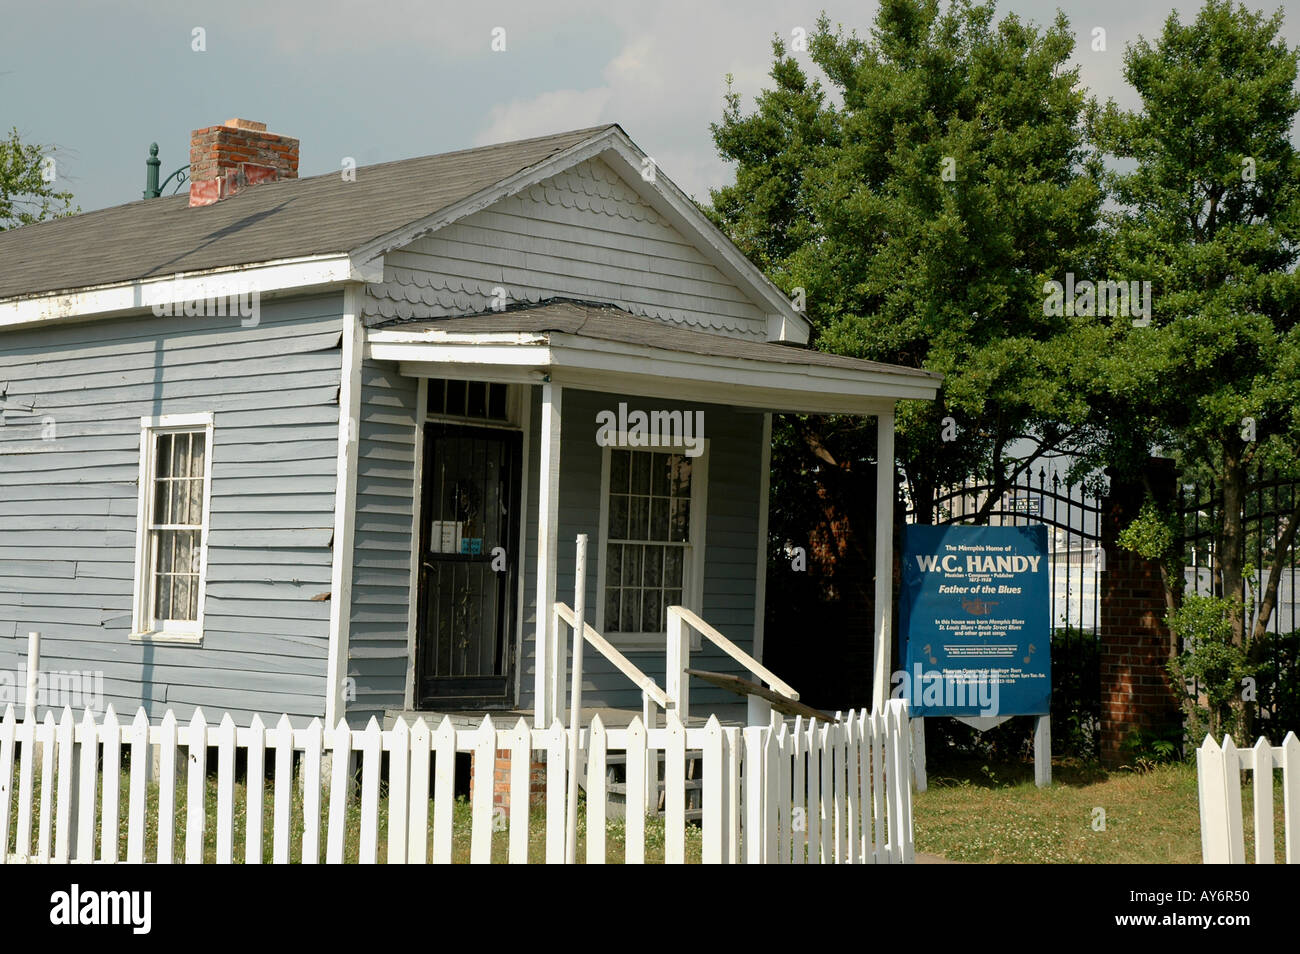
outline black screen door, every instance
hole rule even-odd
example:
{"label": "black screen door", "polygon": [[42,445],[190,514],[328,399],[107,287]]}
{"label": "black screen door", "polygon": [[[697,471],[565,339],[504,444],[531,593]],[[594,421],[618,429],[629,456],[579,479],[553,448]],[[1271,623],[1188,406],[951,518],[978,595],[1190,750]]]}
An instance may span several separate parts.
{"label": "black screen door", "polygon": [[512,703],[521,464],[521,434],[512,431],[431,423],[426,427],[423,488],[417,664],[419,702],[425,708],[506,706]]}

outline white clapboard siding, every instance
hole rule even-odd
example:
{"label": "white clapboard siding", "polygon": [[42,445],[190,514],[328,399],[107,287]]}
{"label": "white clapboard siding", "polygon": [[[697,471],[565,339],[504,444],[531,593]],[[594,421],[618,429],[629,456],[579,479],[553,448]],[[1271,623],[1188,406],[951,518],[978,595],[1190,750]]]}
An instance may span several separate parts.
{"label": "white clapboard siding", "polygon": [[1280,746],[1273,746],[1262,737],[1249,749],[1239,749],[1228,735],[1220,746],[1208,735],[1197,751],[1197,767],[1203,863],[1246,863],[1241,782],[1242,772],[1252,772],[1254,843],[1254,863],[1274,864],[1276,849],[1276,826],[1274,792],[1274,769],[1282,769],[1283,792],[1284,859],[1287,864],[1300,864],[1300,757],[1300,742],[1294,732],[1289,732]]}
{"label": "white clapboard siding", "polygon": [[[170,711],[153,727],[142,709],[127,723],[109,709],[99,721],[87,711],[78,724],[70,708],[40,724],[19,721],[10,707],[0,722],[0,828],[6,849],[0,861],[143,862],[151,859],[146,833],[157,822],[157,861],[176,861],[177,752],[185,750],[183,859],[188,863],[236,861],[237,812],[244,810],[243,861],[264,861],[264,815],[270,811],[270,860],[280,865],[292,860],[293,786],[303,785],[302,862],[329,862],[447,863],[453,860],[455,759],[458,752],[474,756],[468,839],[470,862],[491,862],[495,832],[507,833],[506,856],[512,864],[529,861],[533,763],[545,758],[545,860],[564,860],[568,733],[560,723],[534,730],[523,719],[500,729],[486,716],[478,727],[457,729],[447,717],[434,732],[423,719],[382,729],[374,717],[360,730],[341,722],[327,731],[317,719],[298,731],[284,715],[270,729],[259,716],[240,729],[228,712],[213,726],[198,709],[183,727]],[[586,862],[608,861],[606,770],[614,752],[626,763],[625,862],[645,862],[646,779],[656,751],[664,753],[664,860],[680,864],[687,859],[686,765],[701,764],[702,820],[697,840],[704,863],[908,862],[913,860],[909,721],[902,701],[892,701],[884,712],[844,714],[834,722],[774,720],[767,726],[723,727],[715,716],[703,727],[686,727],[671,709],[664,728],[649,727],[637,716],[626,729],[608,728],[597,717],[586,730],[579,769],[586,772]],[[1284,801],[1287,860],[1295,860],[1296,778],[1300,746],[1292,735],[1281,748],[1262,743],[1240,753],[1229,740],[1200,752],[1205,844],[1240,858],[1240,771],[1281,767],[1288,785]],[[1255,794],[1256,838],[1264,853],[1273,842],[1275,801],[1269,791]],[[494,809],[496,753],[510,756],[508,815]],[[155,745],[160,769],[155,807],[151,808],[148,768]],[[209,802],[208,747],[216,746],[215,799]],[[124,748],[130,753],[125,809],[119,802]],[[247,764],[243,798],[238,797],[236,768]],[[322,797],[328,787],[328,821],[322,826]],[[272,785],[264,784],[268,758],[272,758]],[[297,755],[302,756],[300,778],[292,774]],[[381,777],[387,751],[387,796]],[[323,756],[328,752],[331,769],[323,777]],[[359,797],[359,813],[348,808]]]}

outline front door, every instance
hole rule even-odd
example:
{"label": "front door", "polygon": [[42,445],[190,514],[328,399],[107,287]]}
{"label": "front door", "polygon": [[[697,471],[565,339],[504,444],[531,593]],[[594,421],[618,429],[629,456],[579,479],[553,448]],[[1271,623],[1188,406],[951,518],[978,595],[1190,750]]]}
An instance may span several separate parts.
{"label": "front door", "polygon": [[513,703],[521,460],[521,434],[512,430],[428,423],[425,434],[417,654],[418,702],[422,708],[454,708],[507,707]]}

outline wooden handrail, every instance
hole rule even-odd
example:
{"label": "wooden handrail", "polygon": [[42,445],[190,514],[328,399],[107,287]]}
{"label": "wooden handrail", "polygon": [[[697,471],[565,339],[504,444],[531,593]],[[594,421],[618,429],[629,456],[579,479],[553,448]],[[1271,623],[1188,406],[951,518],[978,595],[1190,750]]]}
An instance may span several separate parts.
{"label": "wooden handrail", "polygon": [[691,610],[681,606],[669,606],[668,612],[677,614],[689,625],[766,684],[774,691],[791,700],[799,700],[799,694],[791,687],[756,660],[737,646]]}
{"label": "wooden handrail", "polygon": [[[584,623],[584,638],[661,708],[666,710],[672,707],[668,696],[655,682],[636,666],[588,623]],[[574,612],[567,604],[556,601],[553,612],[571,628],[575,625]]]}

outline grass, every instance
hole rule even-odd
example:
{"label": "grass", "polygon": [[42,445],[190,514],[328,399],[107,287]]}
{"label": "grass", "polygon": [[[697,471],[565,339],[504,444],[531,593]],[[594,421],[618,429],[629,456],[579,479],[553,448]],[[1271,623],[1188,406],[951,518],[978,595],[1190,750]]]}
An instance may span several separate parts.
{"label": "grass", "polygon": [[[459,797],[453,807],[453,863],[469,863],[471,847],[471,809],[468,800]],[[183,861],[186,851],[187,786],[183,771],[176,787],[173,839],[175,861]],[[215,775],[206,780],[205,802],[204,863],[215,863],[217,786]],[[292,792],[290,820],[290,862],[301,862],[304,812],[301,784],[295,777]],[[234,786],[234,857],[237,864],[244,861],[247,820],[246,784],[238,780]],[[145,860],[151,863],[157,859],[159,785],[148,785],[145,818]],[[355,790],[346,807],[344,862],[356,863],[359,855],[360,799]],[[648,816],[645,825],[645,862],[664,863],[665,827],[662,817]],[[545,810],[539,805],[529,813],[529,862],[540,863],[545,859]],[[625,861],[626,838],[625,823],[621,818],[606,822],[606,860],[612,864]],[[268,780],[263,790],[262,863],[271,863],[273,856],[273,786]],[[129,799],[129,771],[123,770],[120,776],[118,857],[126,859],[128,838],[126,822]],[[386,783],[381,783],[378,817],[378,862],[387,861],[388,808]],[[685,839],[686,862],[699,863],[702,847],[700,828],[688,824]],[[506,863],[508,855],[508,830],[492,832],[492,863]],[[327,786],[321,795],[320,832],[320,856],[323,860],[327,839],[330,794]],[[579,797],[577,857],[584,861],[586,849],[585,806]],[[434,804],[428,801],[428,858],[433,855]],[[12,818],[17,819],[17,784],[12,793]],[[34,812],[32,827],[34,839],[39,831],[39,812]],[[97,858],[102,832],[98,817],[95,838]],[[16,832],[11,831],[8,850],[15,851]],[[39,794],[39,769],[33,790]],[[51,851],[56,840],[52,834]]]}
{"label": "grass", "polygon": [[[1201,860],[1200,827],[1195,762],[1151,766],[1141,771],[1107,771],[1096,766],[1073,763],[1053,765],[1053,786],[1040,790],[1033,785],[1031,766],[988,767],[970,763],[929,778],[929,791],[914,796],[914,834],[917,851],[938,854],[954,862],[1003,863],[1199,864]],[[1252,784],[1243,780],[1242,798],[1247,858],[1254,860]],[[1275,773],[1274,811],[1278,862],[1282,861],[1281,796],[1280,773]],[[1104,810],[1104,830],[1094,829],[1098,809]]]}

